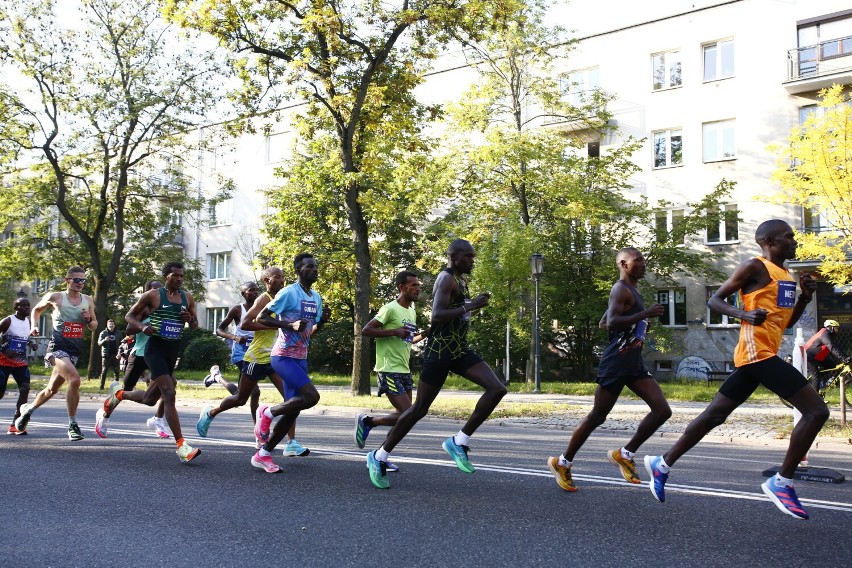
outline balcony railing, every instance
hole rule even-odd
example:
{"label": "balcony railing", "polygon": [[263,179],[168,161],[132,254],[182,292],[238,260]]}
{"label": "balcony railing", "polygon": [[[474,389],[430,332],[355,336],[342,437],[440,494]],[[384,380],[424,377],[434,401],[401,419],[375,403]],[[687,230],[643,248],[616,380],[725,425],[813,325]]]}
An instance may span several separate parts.
{"label": "balcony railing", "polygon": [[852,36],[848,36],[819,43],[819,44],[788,50],[788,80],[793,81],[802,79],[815,78],[845,70],[852,69]]}

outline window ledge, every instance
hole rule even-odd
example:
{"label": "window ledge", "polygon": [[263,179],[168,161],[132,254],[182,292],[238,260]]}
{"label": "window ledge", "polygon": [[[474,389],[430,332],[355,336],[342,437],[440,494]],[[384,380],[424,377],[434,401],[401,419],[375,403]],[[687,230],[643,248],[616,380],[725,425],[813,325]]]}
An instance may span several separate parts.
{"label": "window ledge", "polygon": [[707,84],[716,83],[728,80],[733,79],[737,76],[733,75],[732,76],[716,78],[707,80],[703,80],[703,84]]}
{"label": "window ledge", "polygon": [[668,91],[679,89],[683,87],[682,83],[681,85],[676,85],[663,87],[655,89],[652,86],[652,93]]}
{"label": "window ledge", "polygon": [[735,161],[737,158],[737,156],[733,156],[731,157],[726,157],[711,159],[707,159],[703,160],[703,163],[707,164],[723,162]]}
{"label": "window ledge", "polygon": [[712,242],[704,242],[705,247],[706,246],[718,246],[731,245],[740,244],[741,241],[737,239],[737,240],[726,241]]}
{"label": "window ledge", "polygon": [[677,163],[679,164],[674,164],[662,166],[655,166],[651,169],[656,170],[663,170],[677,168],[683,167],[684,163]]}
{"label": "window ledge", "polygon": [[741,327],[740,324],[708,324],[705,326],[709,329],[737,329]]}

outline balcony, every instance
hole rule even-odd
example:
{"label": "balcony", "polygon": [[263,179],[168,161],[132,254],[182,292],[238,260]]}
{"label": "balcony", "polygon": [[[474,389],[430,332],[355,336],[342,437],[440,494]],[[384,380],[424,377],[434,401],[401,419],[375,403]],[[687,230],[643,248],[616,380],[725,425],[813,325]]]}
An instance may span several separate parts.
{"label": "balcony", "polygon": [[815,92],[835,84],[852,84],[852,35],[788,51],[788,76],[783,85],[789,94],[798,94],[808,92]]}

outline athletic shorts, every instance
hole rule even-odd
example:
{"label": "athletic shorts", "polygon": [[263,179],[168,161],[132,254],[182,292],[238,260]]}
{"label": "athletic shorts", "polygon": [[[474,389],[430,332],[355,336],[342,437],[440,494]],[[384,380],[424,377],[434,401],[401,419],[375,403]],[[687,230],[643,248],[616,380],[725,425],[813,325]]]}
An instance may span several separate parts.
{"label": "athletic shorts", "polygon": [[180,345],[180,341],[165,340],[155,336],[149,337],[145,352],[144,358],[153,379],[164,375],[173,376]]}
{"label": "athletic shorts", "polygon": [[385,394],[389,396],[399,396],[411,392],[413,389],[412,373],[378,372],[378,396]]}
{"label": "athletic shorts", "polygon": [[626,375],[610,377],[597,377],[595,382],[603,389],[613,393],[618,394],[622,391],[624,387],[637,380],[648,379],[652,379],[653,377],[647,370],[640,373],[632,375]]}
{"label": "athletic shorts", "polygon": [[55,350],[53,351],[49,351],[45,353],[44,360],[45,367],[48,368],[52,367],[53,365],[52,359],[68,359],[75,367],[79,359],[79,355],[75,356],[61,350]]}
{"label": "athletic shorts", "polygon": [[132,352],[128,358],[123,379],[123,390],[133,390],[135,387],[138,381],[148,369],[148,367],[143,356],[138,356]]}
{"label": "athletic shorts", "polygon": [[739,404],[743,403],[756,389],[761,384],[779,396],[786,399],[794,395],[802,388],[808,385],[807,379],[794,367],[776,356],[736,368],[721,385],[718,392]]}
{"label": "athletic shorts", "polygon": [[30,383],[30,373],[28,365],[22,366],[0,366],[0,397],[4,394],[6,390],[9,376],[13,378],[18,386],[19,390],[24,387],[29,387]]}
{"label": "athletic shorts", "polygon": [[424,360],[420,378],[424,383],[441,388],[443,386],[449,373],[452,372],[461,376],[465,376],[465,374],[469,369],[484,361],[478,354],[471,350],[466,350],[460,357],[452,359],[436,359]]}
{"label": "athletic shorts", "polygon": [[242,361],[239,366],[241,374],[253,381],[258,381],[270,377],[275,372],[271,363],[255,363]]}
{"label": "athletic shorts", "polygon": [[307,360],[280,356],[271,356],[271,364],[275,372],[283,379],[285,390],[285,399],[289,400],[291,398],[299,395],[301,388],[311,382],[307,372]]}

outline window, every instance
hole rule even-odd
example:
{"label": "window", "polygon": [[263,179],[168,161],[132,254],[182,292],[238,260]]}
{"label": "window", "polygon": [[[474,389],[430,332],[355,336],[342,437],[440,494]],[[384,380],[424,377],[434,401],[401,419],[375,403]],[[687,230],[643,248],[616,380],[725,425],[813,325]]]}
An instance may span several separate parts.
{"label": "window", "polygon": [[662,305],[666,308],[666,312],[660,319],[661,324],[665,326],[683,326],[687,325],[686,310],[686,303],[685,290],[681,289],[676,289],[672,290],[661,290],[657,291],[657,303]]}
{"label": "window", "polygon": [[681,60],[680,51],[670,51],[652,55],[652,87],[654,91],[676,87],[680,87],[682,83],[681,74]]}
{"label": "window", "polygon": [[675,233],[682,223],[684,216],[684,209],[671,209],[669,210],[663,210],[655,212],[655,238],[657,242],[666,242],[671,241],[680,244],[684,243],[684,234],[676,235]]}
{"label": "window", "polygon": [[[708,326],[732,326],[739,325],[740,320],[714,311],[708,307],[706,319]],[[733,294],[724,300],[733,307],[742,308],[739,294]],[[719,285],[706,288],[706,297],[708,301],[718,289]]]}
{"label": "window", "polygon": [[661,168],[682,165],[682,130],[667,130],[654,132],[653,137],[654,159],[654,168]]}
{"label": "window", "polygon": [[707,82],[733,77],[734,73],[734,40],[730,39],[703,45],[704,63],[704,81]]}
{"label": "window", "polygon": [[655,363],[657,372],[671,372],[673,369],[673,362],[670,360],[657,360]]}
{"label": "window", "polygon": [[563,94],[564,101],[576,107],[580,107],[592,103],[592,93],[600,87],[599,72],[599,67],[573,71],[560,78],[560,89]]}
{"label": "window", "polygon": [[823,229],[821,217],[819,211],[808,207],[802,207],[803,230],[806,232],[814,233],[822,231]]}
{"label": "window", "polygon": [[211,280],[227,279],[229,277],[231,254],[230,252],[222,252],[208,255],[208,279]]}
{"label": "window", "polygon": [[233,210],[233,199],[229,198],[210,204],[208,210],[210,226],[227,225],[232,222]]}
{"label": "window", "polygon": [[708,210],[706,214],[706,244],[714,244],[736,242],[739,240],[738,233],[738,210],[736,204],[721,205],[719,209]]}
{"label": "window", "polygon": [[732,159],[736,159],[735,120],[726,120],[722,121],[703,123],[703,159],[704,163]]}
{"label": "window", "polygon": [[214,332],[227,315],[228,311],[227,307],[206,308],[206,328],[210,331]]}

